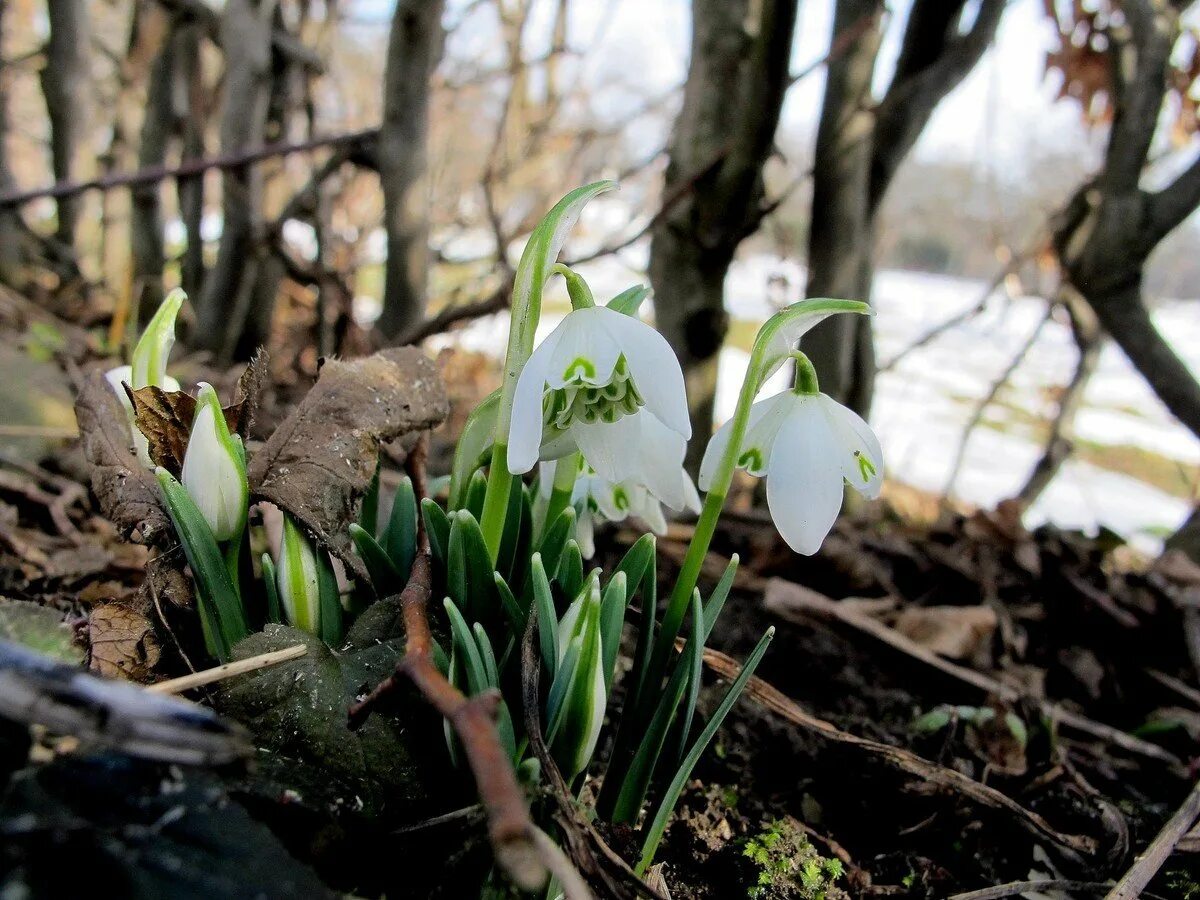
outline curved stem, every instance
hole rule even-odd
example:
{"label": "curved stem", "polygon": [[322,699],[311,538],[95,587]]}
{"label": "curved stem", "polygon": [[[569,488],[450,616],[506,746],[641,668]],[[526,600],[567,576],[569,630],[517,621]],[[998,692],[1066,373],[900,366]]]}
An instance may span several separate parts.
{"label": "curved stem", "polygon": [[542,525],[540,540],[546,529],[550,528],[564,509],[570,503],[579,469],[581,454],[577,451],[556,461],[552,488]]}

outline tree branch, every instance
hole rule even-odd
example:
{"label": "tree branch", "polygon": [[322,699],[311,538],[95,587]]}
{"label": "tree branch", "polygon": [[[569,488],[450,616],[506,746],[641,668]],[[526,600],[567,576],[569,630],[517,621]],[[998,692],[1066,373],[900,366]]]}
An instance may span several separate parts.
{"label": "tree branch", "polygon": [[1200,205],[1200,152],[1190,165],[1170,185],[1151,195],[1149,202],[1150,233],[1149,238],[1155,245],[1192,214]]}

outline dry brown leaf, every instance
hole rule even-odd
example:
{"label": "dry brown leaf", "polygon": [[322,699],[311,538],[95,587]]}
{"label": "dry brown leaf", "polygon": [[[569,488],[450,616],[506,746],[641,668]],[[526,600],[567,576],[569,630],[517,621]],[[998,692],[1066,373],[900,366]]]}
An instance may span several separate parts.
{"label": "dry brown leaf", "polygon": [[351,551],[347,528],[356,515],[356,505],[368,487],[374,473],[380,443],[433,427],[445,418],[449,405],[434,363],[417,347],[387,349],[368,357],[351,361],[329,360],[323,366],[316,384],[249,462],[248,475],[252,496],[269,501],[287,511],[324,545],[338,554],[361,583],[370,584],[363,562]]}
{"label": "dry brown leaf", "polygon": [[160,646],[151,622],[143,615],[121,604],[111,603],[94,609],[89,617],[88,628],[91,651],[91,669],[101,674],[140,682],[149,680],[160,657]]}
{"label": "dry brown leaf", "polygon": [[76,399],[75,409],[82,440],[84,453],[91,467],[91,484],[104,515],[124,533],[139,542],[154,543],[173,533],[160,500],[159,485],[152,472],[140,463],[133,446],[133,439],[124,408],[99,369],[87,376]]}
{"label": "dry brown leaf", "polygon": [[988,606],[944,606],[910,607],[903,610],[894,624],[894,629],[916,643],[937,654],[953,659],[979,660],[987,658],[992,637],[998,624],[996,612]]}

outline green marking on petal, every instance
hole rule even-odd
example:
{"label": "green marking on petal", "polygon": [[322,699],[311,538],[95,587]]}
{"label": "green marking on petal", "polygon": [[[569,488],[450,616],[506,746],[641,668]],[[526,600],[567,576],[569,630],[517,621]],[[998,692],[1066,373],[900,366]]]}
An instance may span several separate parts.
{"label": "green marking on petal", "polygon": [[624,488],[619,486],[614,488],[613,493],[613,501],[615,508],[623,512],[629,511],[630,505],[630,500]]}
{"label": "green marking on petal", "polygon": [[738,459],[738,466],[744,469],[761,471],[763,467],[763,460],[760,448],[748,448]]}
{"label": "green marking on petal", "polygon": [[859,450],[855,450],[854,455],[858,463],[859,470],[864,483],[869,482],[871,478],[876,474],[877,470],[875,466],[868,457]]}
{"label": "green marking on petal", "polygon": [[565,369],[563,377],[564,381],[579,380],[585,378],[594,379],[596,375],[596,369],[594,363],[585,357],[580,356],[575,358]]}

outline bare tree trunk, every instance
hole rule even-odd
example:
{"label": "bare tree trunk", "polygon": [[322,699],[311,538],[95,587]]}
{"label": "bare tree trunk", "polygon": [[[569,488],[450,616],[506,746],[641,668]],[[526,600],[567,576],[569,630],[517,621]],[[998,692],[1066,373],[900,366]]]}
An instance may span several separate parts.
{"label": "bare tree trunk", "polygon": [[1114,32],[1110,53],[1114,113],[1103,170],[1094,180],[1080,187],[1055,231],[1054,242],[1067,279],[1091,306],[1102,325],[1169,410],[1196,435],[1200,437],[1200,383],[1154,325],[1141,291],[1145,261],[1161,240],[1200,205],[1200,158],[1160,192],[1142,190],[1139,179],[1148,163],[1154,130],[1170,88],[1168,73],[1171,53],[1180,30],[1179,13],[1175,7],[1146,0],[1129,0],[1121,6],[1129,27]]}
{"label": "bare tree trunk", "polygon": [[[46,47],[46,63],[41,72],[41,82],[50,124],[52,167],[56,181],[70,181],[80,178],[85,145],[89,135],[91,83],[89,68],[91,32],[87,3],[76,0],[48,0],[47,6],[50,34]],[[64,245],[75,247],[82,197],[77,196],[58,200],[57,236]]]}
{"label": "bare tree trunk", "polygon": [[[176,119],[183,122],[182,153],[183,161],[205,156],[204,133],[208,117],[207,100],[200,60],[200,46],[204,31],[199,23],[193,22],[178,29],[173,40],[178,68],[178,90],[173,102],[179,105],[172,110]],[[203,240],[201,230],[204,206],[204,179],[203,174],[179,179],[177,183],[178,204],[186,235],[186,245],[181,263],[181,284],[188,296],[197,299],[201,297],[205,273]]]}
{"label": "bare tree trunk", "polygon": [[[0,282],[18,289],[22,288],[26,280],[25,263],[22,237],[24,229],[18,209],[11,207],[0,209]],[[8,106],[11,72],[8,66],[0,69],[0,191],[12,191],[16,186],[9,164],[7,148],[7,138],[9,126],[8,115]],[[0,0],[0,35],[2,35],[8,0]]]}
{"label": "bare tree trunk", "polygon": [[673,127],[664,196],[678,199],[652,229],[650,276],[654,288],[657,325],[679,356],[686,379],[695,440],[689,444],[688,468],[695,471],[712,426],[719,352],[728,327],[722,287],[737,247],[762,221],[764,198],[762,169],[770,154],[789,77],[788,68],[797,11],[797,0],[698,0],[694,3],[691,57],[681,112]]}
{"label": "bare tree trunk", "polygon": [[429,202],[427,176],[429,81],[442,51],[444,31],[441,21],[444,0],[398,0],[391,25],[384,83],[384,114],[376,151],[384,200],[385,229],[388,243],[383,309],[377,326],[386,339],[393,339],[424,317],[428,258]]}
{"label": "bare tree trunk", "polygon": [[[883,4],[877,0],[836,0],[833,39],[852,37],[848,50],[830,60],[817,141],[812,212],[808,254],[809,278],[806,295],[869,300],[873,280],[875,231],[879,210],[897,169],[916,142],[938,104],[974,68],[994,36],[1005,4],[1004,0],[983,0],[969,28],[961,29],[966,0],[916,0],[910,8],[895,72],[882,100],[875,102],[871,90],[883,27]],[[870,409],[876,364],[869,318],[832,317],[807,336],[803,347],[815,364],[823,391],[865,415]]]}
{"label": "bare tree trunk", "polygon": [[[163,219],[161,205],[161,184],[148,184],[133,187],[130,215],[130,236],[131,274],[140,322],[146,322],[158,307],[163,296],[162,281],[164,262]],[[165,164],[172,125],[172,106],[175,41],[173,24],[150,68],[146,92],[146,100],[137,155],[138,169]]]}
{"label": "bare tree trunk", "polygon": [[[871,253],[873,226],[869,209],[869,188],[874,142],[875,116],[871,85],[882,34],[883,5],[877,0],[837,0],[832,34],[852,33],[865,19],[870,23],[843,54],[829,61],[824,99],[818,129],[813,174],[813,195],[809,237],[807,296],[869,300],[872,274]],[[863,384],[857,371],[860,344],[871,342],[869,320],[856,316],[833,316],[804,339],[803,348],[817,369],[822,391],[847,404],[856,384]]]}
{"label": "bare tree trunk", "polygon": [[1026,509],[1035,502],[1049,485],[1073,450],[1072,443],[1074,419],[1083,401],[1087,386],[1097,367],[1102,349],[1102,337],[1098,320],[1081,298],[1069,288],[1066,303],[1071,315],[1073,333],[1079,352],[1075,369],[1059,400],[1059,407],[1047,438],[1043,454],[1034,467],[1028,479],[1016,496]]}
{"label": "bare tree trunk", "polygon": [[[255,256],[256,236],[261,227],[262,178],[256,166],[249,165],[223,173],[223,230],[215,265],[206,278],[198,309],[198,328],[195,343],[200,347],[228,357],[238,343],[245,325],[246,307],[238,302],[243,294],[247,262]],[[275,0],[228,0],[221,19],[221,39],[226,61],[221,129],[222,152],[230,153],[262,145],[271,96],[272,26]]]}

